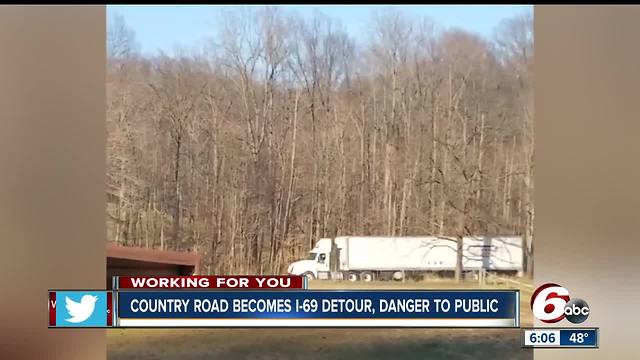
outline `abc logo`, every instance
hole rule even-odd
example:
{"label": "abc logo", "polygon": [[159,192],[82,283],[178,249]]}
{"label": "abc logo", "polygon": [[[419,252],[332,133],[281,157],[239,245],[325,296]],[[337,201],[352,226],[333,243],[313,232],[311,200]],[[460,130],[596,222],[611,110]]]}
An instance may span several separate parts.
{"label": "abc logo", "polygon": [[565,318],[572,323],[576,324],[584,322],[588,318],[590,311],[588,304],[584,300],[576,298],[570,300],[569,291],[558,284],[548,283],[537,288],[534,292],[531,299],[531,306],[534,316],[538,319],[546,323],[556,323]]}

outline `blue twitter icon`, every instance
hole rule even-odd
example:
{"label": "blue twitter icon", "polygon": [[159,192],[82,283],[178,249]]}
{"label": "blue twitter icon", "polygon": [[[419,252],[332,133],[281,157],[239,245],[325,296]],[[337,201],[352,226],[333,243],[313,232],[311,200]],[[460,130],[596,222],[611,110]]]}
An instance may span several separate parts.
{"label": "blue twitter icon", "polygon": [[58,291],[56,294],[56,326],[63,327],[105,327],[107,324],[107,296],[106,292],[94,291]]}

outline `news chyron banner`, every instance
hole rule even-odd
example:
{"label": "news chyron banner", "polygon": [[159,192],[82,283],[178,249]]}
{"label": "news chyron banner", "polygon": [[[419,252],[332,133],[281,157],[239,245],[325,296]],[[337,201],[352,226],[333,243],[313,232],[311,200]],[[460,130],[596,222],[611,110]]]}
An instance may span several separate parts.
{"label": "news chyron banner", "polygon": [[305,277],[291,276],[194,276],[190,277],[115,277],[113,291],[49,291],[49,327],[161,327],[166,328],[199,327],[440,327],[458,327],[519,328],[520,294],[518,290],[309,290]]}

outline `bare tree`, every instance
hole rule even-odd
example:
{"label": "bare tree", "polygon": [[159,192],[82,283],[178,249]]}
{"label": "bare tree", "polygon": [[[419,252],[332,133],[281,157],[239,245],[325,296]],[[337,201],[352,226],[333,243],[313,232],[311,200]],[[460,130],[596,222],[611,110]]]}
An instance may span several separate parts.
{"label": "bare tree", "polygon": [[126,23],[123,16],[119,14],[114,14],[109,20],[107,35],[107,56],[111,61],[120,60],[125,60],[137,54],[139,49],[139,45],[137,42],[135,32]]}
{"label": "bare tree", "polygon": [[[109,237],[126,244],[166,248],[197,248],[206,255],[206,268],[211,273],[281,273],[288,262],[309,250],[317,239],[342,234],[383,235],[436,235],[449,239],[459,247],[465,235],[523,234],[527,239],[527,268],[531,273],[533,248],[533,124],[532,103],[533,49],[529,14],[506,21],[497,28],[494,42],[461,30],[442,31],[429,19],[416,20],[398,11],[382,11],[372,18],[371,39],[357,44],[337,21],[318,13],[308,20],[270,7],[257,9],[242,8],[222,13],[210,55],[187,52],[152,57],[135,55],[135,36],[121,18],[112,20],[108,81]],[[461,257],[455,274],[462,279]]]}

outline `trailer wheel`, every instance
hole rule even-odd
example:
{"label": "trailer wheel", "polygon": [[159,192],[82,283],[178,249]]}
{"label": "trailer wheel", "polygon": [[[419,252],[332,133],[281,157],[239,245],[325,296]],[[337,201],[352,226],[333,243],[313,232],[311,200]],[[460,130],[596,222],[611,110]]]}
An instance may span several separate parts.
{"label": "trailer wheel", "polygon": [[402,271],[395,271],[397,272],[393,272],[392,277],[394,280],[399,281],[403,280],[404,275]]}
{"label": "trailer wheel", "polygon": [[366,271],[361,274],[361,277],[362,281],[367,282],[371,282],[374,278],[373,273]]}
{"label": "trailer wheel", "polygon": [[354,282],[358,280],[358,274],[355,272],[349,272],[347,276],[347,279],[352,282]]}

